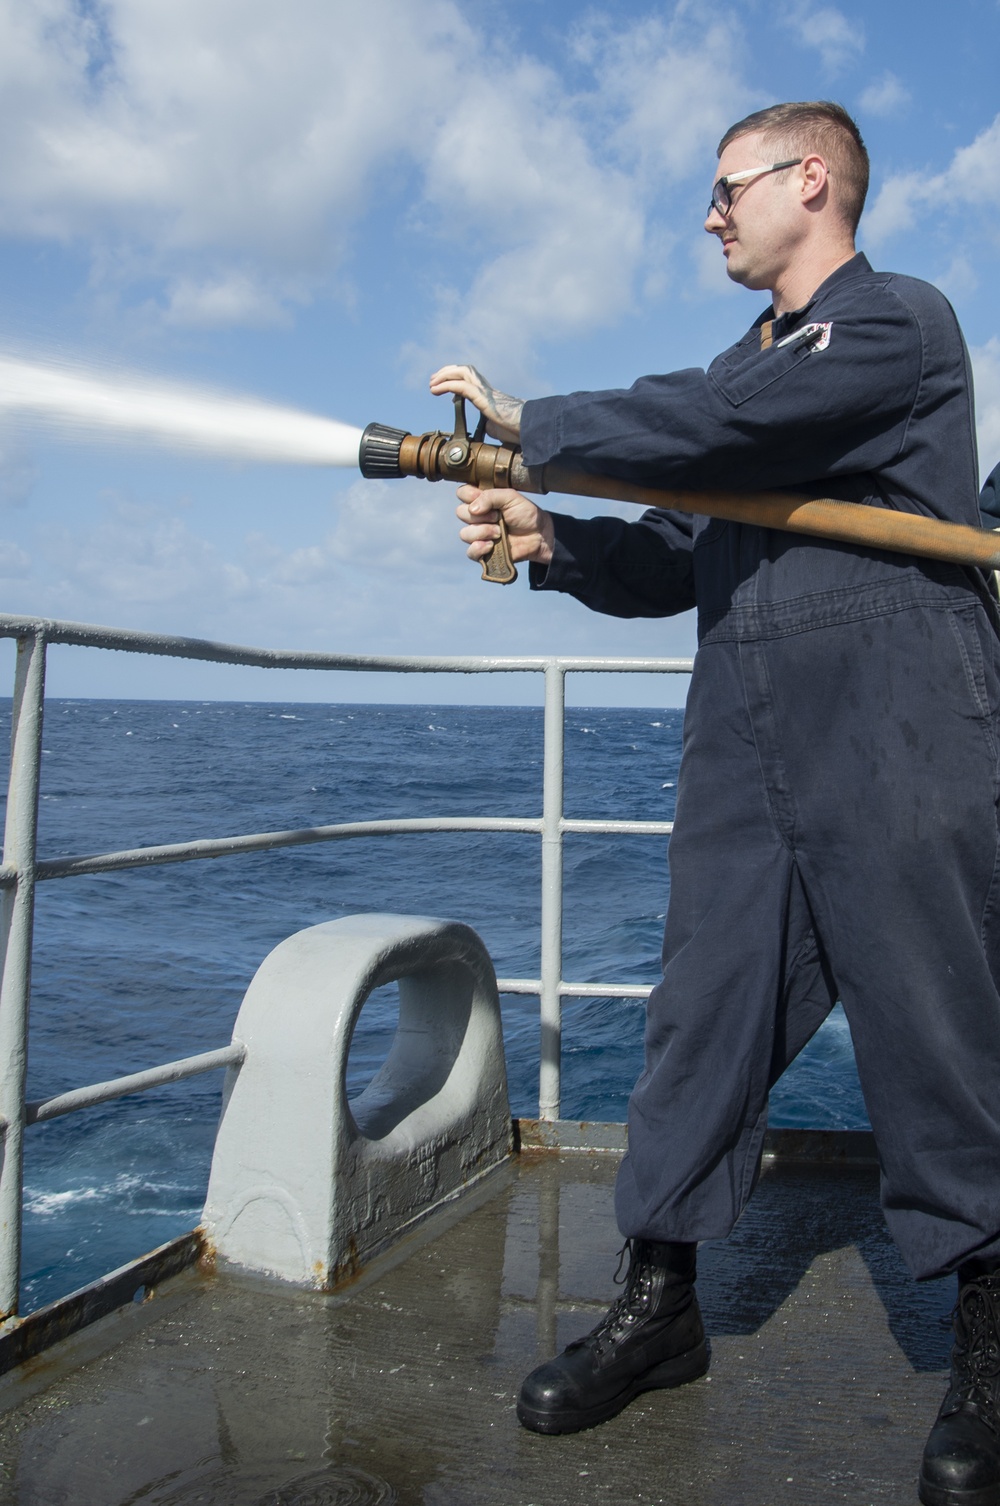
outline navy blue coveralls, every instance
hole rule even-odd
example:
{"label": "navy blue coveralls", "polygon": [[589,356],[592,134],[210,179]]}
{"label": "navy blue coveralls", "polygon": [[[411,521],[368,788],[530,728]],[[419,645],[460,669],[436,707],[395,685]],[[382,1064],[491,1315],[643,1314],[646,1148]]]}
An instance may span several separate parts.
{"label": "navy blue coveralls", "polygon": [[[849,1020],[866,1104],[878,1143],[886,1220],[915,1276],[949,1272],[974,1252],[1000,1254],[1000,855],[997,820],[1000,663],[995,607],[980,572],[742,525],[653,510],[634,522],[557,516],[552,564],[531,569],[534,588],[566,591],[593,609],[619,616],[665,616],[698,605],[699,645],[687,703],[661,982],[648,1001],[645,1065],[629,1104],[629,1147],[615,1195],[623,1235],[688,1242],[727,1235],[758,1178],[769,1089],[840,998]],[[936,289],[910,278],[875,272],[860,254],[832,274],[804,309],[774,319],[770,310],[709,368],[643,378],[631,388],[530,401],[521,418],[524,456],[530,465],[556,462],[666,488],[788,489],[979,525],[969,358],[953,311]]]}

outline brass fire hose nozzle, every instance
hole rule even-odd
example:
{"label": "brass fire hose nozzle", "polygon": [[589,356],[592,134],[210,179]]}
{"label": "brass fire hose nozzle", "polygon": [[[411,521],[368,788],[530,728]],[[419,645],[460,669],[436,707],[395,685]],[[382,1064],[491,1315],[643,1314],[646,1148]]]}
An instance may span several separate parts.
{"label": "brass fire hose nozzle", "polygon": [[[529,486],[530,478],[518,450],[506,445],[499,446],[483,442],[484,423],[470,439],[466,425],[464,400],[455,396],[455,429],[450,435],[437,431],[417,435],[376,423],[369,424],[363,432],[359,453],[359,463],[362,474],[371,479],[413,476],[433,481],[449,480],[457,484],[468,483],[486,489]],[[490,553],[482,560],[482,579],[505,585],[517,580],[517,571],[511,559],[507,529],[501,514],[499,520],[500,536]]]}

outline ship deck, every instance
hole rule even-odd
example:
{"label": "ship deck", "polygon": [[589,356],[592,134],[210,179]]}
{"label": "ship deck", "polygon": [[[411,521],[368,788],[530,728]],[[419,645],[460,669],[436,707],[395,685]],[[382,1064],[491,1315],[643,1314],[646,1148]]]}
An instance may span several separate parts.
{"label": "ship deck", "polygon": [[5,1506],[128,1506],[201,1502],[223,1506],[580,1506],[823,1506],[913,1501],[920,1450],[944,1388],[953,1282],[912,1283],[881,1221],[874,1167],[776,1161],[766,1167],[750,1209],[728,1242],[701,1247],[699,1291],[713,1350],[710,1375],[676,1392],[649,1393],[601,1428],[566,1437],[539,1437],[518,1426],[513,1405],[523,1373],[593,1324],[609,1303],[618,1245],[610,1195],[617,1159],[613,1154],[525,1153],[375,1263],[349,1288],[330,1297],[221,1273],[187,1271],[164,1285],[153,1299],[105,1319],[0,1380],[0,1502]]}

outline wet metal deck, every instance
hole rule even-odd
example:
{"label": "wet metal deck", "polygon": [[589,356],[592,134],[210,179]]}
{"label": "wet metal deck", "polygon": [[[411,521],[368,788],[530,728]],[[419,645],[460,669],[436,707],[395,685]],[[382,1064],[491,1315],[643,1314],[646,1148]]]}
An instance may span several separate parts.
{"label": "wet metal deck", "polygon": [[[596,1431],[550,1439],[526,1433],[516,1422],[513,1399],[524,1371],[594,1323],[609,1302],[618,1240],[610,1209],[614,1156],[525,1155],[457,1216],[414,1239],[403,1260],[385,1261],[343,1297],[329,1298],[227,1277],[180,1276],[146,1305],[74,1339],[0,1383],[0,1506],[174,1506],[197,1502],[217,1506],[591,1506],[815,1506],[911,1502],[921,1446],[943,1390],[952,1284],[910,1282],[883,1227],[871,1169],[774,1165],[766,1170],[748,1215],[728,1244],[702,1248],[700,1294],[714,1349],[711,1375],[675,1393],[652,1393]],[[113,1336],[120,1342],[78,1367]]]}

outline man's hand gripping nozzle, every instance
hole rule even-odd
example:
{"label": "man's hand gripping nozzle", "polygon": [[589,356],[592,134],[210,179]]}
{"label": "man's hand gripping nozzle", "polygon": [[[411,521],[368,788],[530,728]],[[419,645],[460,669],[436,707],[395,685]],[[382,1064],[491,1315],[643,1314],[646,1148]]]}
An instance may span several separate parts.
{"label": "man's hand gripping nozzle", "polygon": [[[359,464],[363,476],[370,479],[416,476],[432,481],[449,480],[458,483],[469,483],[483,489],[504,488],[514,484],[513,471],[520,471],[520,452],[511,446],[489,444],[484,441],[486,419],[482,418],[471,439],[467,429],[464,398],[456,394],[454,428],[450,435],[437,431],[415,436],[406,431],[371,422],[365,429],[360,443]],[[505,585],[517,580],[517,571],[511,559],[507,530],[502,514],[498,514],[499,537],[489,554],[482,559],[482,580]]]}

